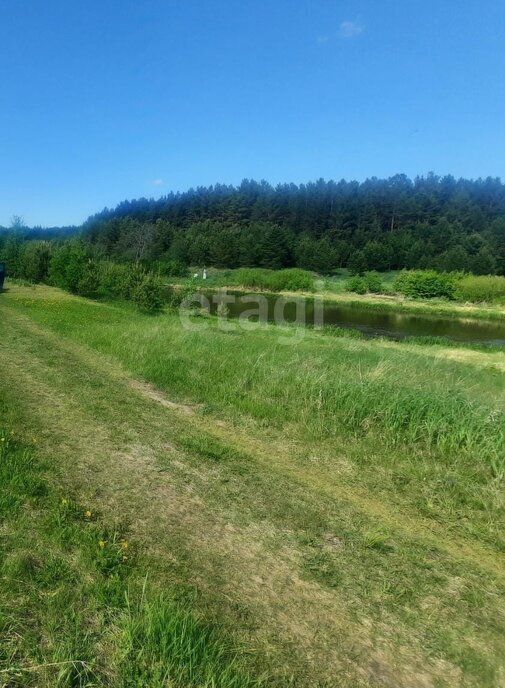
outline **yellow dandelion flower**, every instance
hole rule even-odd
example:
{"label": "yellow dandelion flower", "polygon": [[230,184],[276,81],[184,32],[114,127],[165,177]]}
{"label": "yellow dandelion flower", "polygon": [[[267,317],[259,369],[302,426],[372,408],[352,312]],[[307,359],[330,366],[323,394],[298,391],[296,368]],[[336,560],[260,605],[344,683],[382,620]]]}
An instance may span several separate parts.
{"label": "yellow dandelion flower", "polygon": [[92,514],[93,513],[89,510],[88,510],[84,512],[84,516],[87,518],[91,518]]}
{"label": "yellow dandelion flower", "polygon": [[106,545],[106,541],[100,540],[99,542],[99,546],[100,548],[104,548]]}

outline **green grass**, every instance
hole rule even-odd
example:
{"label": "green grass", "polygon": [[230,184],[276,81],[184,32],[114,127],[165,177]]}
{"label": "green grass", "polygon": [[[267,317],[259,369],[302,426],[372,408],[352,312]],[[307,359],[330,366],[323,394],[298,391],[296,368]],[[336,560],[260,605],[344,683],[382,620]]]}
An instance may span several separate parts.
{"label": "green grass", "polygon": [[338,290],[319,292],[323,298],[330,301],[337,301],[343,305],[354,306],[360,309],[366,309],[378,312],[391,312],[436,317],[484,320],[492,321],[503,320],[505,316],[505,310],[503,306],[482,304],[466,304],[435,298],[427,300],[409,299],[393,293],[360,295]]}
{"label": "green grass", "polygon": [[[127,305],[90,302],[51,289],[18,287],[4,294],[0,303],[0,373],[10,414],[41,438],[36,453],[73,487],[68,537],[61,538],[33,529],[33,549],[50,547],[74,575],[58,585],[65,591],[83,571],[92,611],[85,619],[112,618],[104,625],[84,625],[87,637],[78,641],[81,652],[64,652],[99,672],[97,643],[113,644],[107,657],[126,656],[125,669],[112,661],[113,677],[119,686],[144,684],[161,686],[167,666],[183,685],[205,685],[207,667],[239,677],[215,685],[247,685],[251,679],[231,647],[245,648],[252,667],[265,669],[267,684],[312,686],[421,685],[427,676],[433,685],[499,686],[504,659],[502,642],[504,425],[504,354],[433,343],[429,346],[338,336],[339,332],[309,331],[296,346],[281,345],[278,335],[292,336],[291,329],[269,325],[252,332],[219,330],[216,318],[196,319],[207,326],[202,332],[185,332],[175,314],[147,317]],[[105,548],[96,549],[97,539],[113,543],[111,551],[126,538],[131,542],[132,561],[101,561]],[[192,590],[189,619],[177,615],[188,599],[172,579]],[[61,493],[52,498],[49,494],[27,498],[52,505],[61,514]],[[20,529],[28,510],[22,497],[16,508]],[[112,584],[106,571],[118,565],[119,584]],[[204,663],[193,630],[207,645]],[[131,387],[131,381],[145,380],[156,387]],[[147,594],[142,593],[145,571],[149,570]],[[184,658],[177,667],[168,649]],[[93,558],[88,555],[88,536],[95,546]],[[82,515],[87,508],[100,515],[89,519]],[[192,652],[182,652],[188,638]],[[67,628],[61,638],[76,636]]]}
{"label": "green grass", "polygon": [[162,688],[168,685],[198,688],[220,686],[231,688],[259,687],[263,682],[248,677],[234,647],[226,644],[218,628],[205,625],[189,612],[184,612],[179,605],[163,596],[147,601],[143,600],[133,606],[128,598],[125,613],[118,620],[121,643],[119,648],[121,657],[120,684],[127,686],[147,685]]}
{"label": "green grass", "polygon": [[[505,451],[505,410],[502,374],[492,365],[483,368],[425,355],[423,348],[331,336],[315,331],[306,331],[304,340],[295,346],[279,345],[279,330],[271,324],[250,334],[240,330],[220,332],[214,319],[205,320],[203,332],[184,331],[175,313],[154,318],[135,313],[132,308],[67,299],[64,308],[52,308],[28,297],[15,302],[18,308],[61,334],[76,339],[121,361],[135,375],[150,381],[173,397],[201,404],[211,413],[228,417],[232,422],[243,417],[282,433],[288,431],[293,439],[327,451],[346,434],[365,447],[379,441],[388,454],[380,461],[386,473],[377,487],[411,494],[425,510],[425,489],[430,487],[432,511],[458,521],[462,512],[471,512],[474,519],[463,527],[480,528],[483,536],[504,546],[495,520],[502,515],[496,500],[497,480],[503,475]],[[365,450],[359,461],[362,479],[368,484],[377,484],[377,473]],[[491,363],[499,353],[489,353]]]}
{"label": "green grass", "polygon": [[[35,449],[17,440],[12,431],[0,430],[0,521],[2,525],[0,580],[0,683],[11,686],[102,686],[205,687],[222,686],[233,688],[259,686],[260,682],[249,676],[232,642],[219,627],[214,627],[191,611],[191,600],[156,591],[156,585],[142,584],[135,546],[117,526],[109,528],[97,514],[68,496],[62,496],[51,483],[50,467],[40,463]],[[0,395],[0,408],[4,414],[8,411]]]}
{"label": "green grass", "polygon": [[[331,276],[325,277],[325,289],[329,292],[344,294],[346,290],[346,285],[348,281],[352,276],[348,269],[344,268],[338,270],[335,275]],[[399,272],[400,271],[388,271],[379,273],[384,289],[387,292],[392,291],[392,286]]]}

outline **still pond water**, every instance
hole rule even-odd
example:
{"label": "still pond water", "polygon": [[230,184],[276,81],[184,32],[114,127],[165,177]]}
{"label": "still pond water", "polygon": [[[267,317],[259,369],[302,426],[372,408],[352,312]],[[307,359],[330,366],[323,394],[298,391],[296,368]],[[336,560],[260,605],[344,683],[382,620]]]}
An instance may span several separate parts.
{"label": "still pond water", "polygon": [[[324,302],[322,309],[311,298],[285,299],[275,294],[252,294],[247,296],[240,292],[228,291],[226,298],[233,297],[233,301],[226,302],[229,318],[245,317],[246,313],[250,316],[249,320],[258,320],[258,298],[261,298],[261,320],[272,322],[297,322],[304,324],[313,325],[318,313],[323,312],[324,324],[360,330],[365,336],[380,336],[401,339],[412,336],[421,337],[444,337],[458,341],[491,345],[505,345],[505,321],[496,321],[450,318],[439,316],[405,314],[393,312],[378,312],[355,306],[348,306],[329,301]],[[215,315],[224,295],[220,292],[202,292],[202,295],[208,300],[210,312]]]}

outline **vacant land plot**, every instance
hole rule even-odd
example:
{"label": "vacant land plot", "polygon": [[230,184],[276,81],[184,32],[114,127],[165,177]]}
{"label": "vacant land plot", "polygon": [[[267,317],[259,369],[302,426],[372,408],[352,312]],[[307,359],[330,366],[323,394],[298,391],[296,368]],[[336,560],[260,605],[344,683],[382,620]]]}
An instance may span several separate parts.
{"label": "vacant land plot", "polygon": [[279,329],[270,324],[253,331],[219,329],[216,319],[200,317],[201,330],[186,331],[176,314],[140,315],[127,305],[88,301],[51,288],[11,286],[0,298],[0,510],[0,685],[227,686],[501,686],[505,680],[504,601],[505,353],[361,340],[310,330],[295,347],[279,343]]}

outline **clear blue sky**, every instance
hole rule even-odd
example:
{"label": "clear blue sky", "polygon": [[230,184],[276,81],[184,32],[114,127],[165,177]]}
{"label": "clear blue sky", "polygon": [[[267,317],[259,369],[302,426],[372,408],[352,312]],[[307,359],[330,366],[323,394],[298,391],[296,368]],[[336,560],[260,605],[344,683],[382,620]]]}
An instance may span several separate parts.
{"label": "clear blue sky", "polygon": [[505,176],[505,2],[498,0],[188,0],[2,0],[0,10],[0,224],[9,224],[12,214],[21,214],[29,225],[79,223],[90,214],[127,198],[150,196],[216,182],[239,183],[244,178],[302,182],[322,177],[358,179],[404,172],[412,176],[432,171],[470,177]]}

